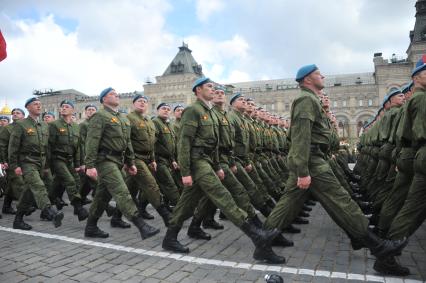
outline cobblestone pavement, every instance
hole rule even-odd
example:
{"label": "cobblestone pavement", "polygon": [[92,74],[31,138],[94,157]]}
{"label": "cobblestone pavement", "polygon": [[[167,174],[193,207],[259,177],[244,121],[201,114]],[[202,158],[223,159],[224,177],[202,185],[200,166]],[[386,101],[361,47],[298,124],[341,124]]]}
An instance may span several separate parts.
{"label": "cobblestone pavement", "polygon": [[11,230],[13,217],[5,214],[0,221],[0,283],[17,282],[210,282],[264,282],[263,275],[270,273],[278,273],[288,282],[421,282],[426,280],[426,223],[411,238],[399,261],[411,269],[412,275],[404,279],[379,276],[373,269],[374,258],[365,250],[352,251],[348,239],[332,221],[318,203],[311,212],[310,225],[301,225],[302,233],[287,236],[295,241],[295,246],[291,248],[273,248],[277,253],[286,257],[287,261],[286,265],[265,265],[252,259],[253,246],[248,238],[228,221],[222,221],[226,228],[221,231],[209,231],[213,237],[211,241],[192,240],[186,236],[187,222],[178,238],[192,250],[188,256],[167,253],[162,250],[161,242],[166,230],[159,217],[151,207],[149,211],[156,217],[148,223],[161,228],[161,232],[153,238],[142,241],[135,227],[124,230],[110,227],[108,218],[104,216],[99,222],[101,228],[110,233],[109,239],[88,239],[83,236],[85,222],[80,223],[72,213],[71,207],[64,208],[65,216],[62,227],[55,229],[51,223],[39,220],[39,211],[29,217],[25,220],[33,226],[33,231]]}

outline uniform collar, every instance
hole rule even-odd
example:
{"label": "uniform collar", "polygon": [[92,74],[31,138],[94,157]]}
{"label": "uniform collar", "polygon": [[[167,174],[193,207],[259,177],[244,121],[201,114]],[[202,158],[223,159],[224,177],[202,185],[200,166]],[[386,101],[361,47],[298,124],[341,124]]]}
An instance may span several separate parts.
{"label": "uniform collar", "polygon": [[105,105],[104,104],[104,109],[108,112],[116,116],[119,116],[120,113],[117,111],[116,111],[109,107]]}
{"label": "uniform collar", "polygon": [[196,102],[198,103],[208,110],[211,110],[213,106],[212,105],[210,102],[205,102],[197,98]]}

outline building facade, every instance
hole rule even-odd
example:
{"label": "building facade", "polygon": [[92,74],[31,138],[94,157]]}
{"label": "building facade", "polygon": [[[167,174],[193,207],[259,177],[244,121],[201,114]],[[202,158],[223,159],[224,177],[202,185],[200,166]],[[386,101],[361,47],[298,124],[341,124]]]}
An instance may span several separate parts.
{"label": "building facade", "polygon": [[[353,144],[357,141],[362,127],[367,121],[375,116],[387,92],[393,87],[400,87],[410,80],[411,71],[421,55],[426,53],[426,0],[417,0],[416,5],[416,20],[414,28],[409,34],[410,41],[407,51],[407,57],[402,59],[395,56],[389,59],[383,58],[381,53],[375,53],[373,57],[374,72],[346,74],[340,75],[326,75],[325,84],[325,91],[330,97],[332,110],[337,117],[340,137]],[[178,52],[161,76],[157,76],[155,83],[147,82],[144,86],[144,94],[150,98],[150,110],[153,115],[156,107],[160,102],[166,102],[173,105],[180,104],[188,105],[194,101],[195,97],[191,90],[192,84],[197,78],[204,76],[201,65],[196,62],[187,44],[183,43]],[[276,114],[288,118],[292,102],[299,93],[299,88],[294,78],[244,82],[237,82],[226,85],[228,96],[236,92],[241,92],[255,100],[257,104]],[[86,95],[75,90],[61,90],[63,91],[38,93],[46,110],[57,114],[60,101],[64,99],[70,99],[76,101],[76,114],[78,119],[84,119],[84,107],[90,103],[99,105],[98,97]],[[121,108],[126,112],[131,111],[132,98],[135,94],[143,92],[121,93]]]}

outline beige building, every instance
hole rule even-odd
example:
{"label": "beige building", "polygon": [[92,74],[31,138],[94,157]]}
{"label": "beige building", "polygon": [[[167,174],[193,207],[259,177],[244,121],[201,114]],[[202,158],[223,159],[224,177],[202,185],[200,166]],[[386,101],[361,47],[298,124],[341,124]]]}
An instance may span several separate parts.
{"label": "beige building", "polygon": [[[426,0],[417,0],[416,5],[416,22],[413,30],[409,34],[410,40],[406,58],[398,58],[394,56],[389,59],[383,58],[381,53],[375,53],[373,57],[374,72],[336,75],[326,75],[326,92],[330,97],[332,110],[335,114],[339,122],[339,135],[353,144],[357,141],[361,127],[376,114],[386,93],[393,87],[399,87],[408,82],[414,65],[421,55],[426,53]],[[202,67],[195,60],[187,44],[183,43],[178,52],[162,75],[156,77],[156,82],[147,82],[144,86],[144,94],[150,98],[151,115],[155,113],[155,107],[161,102],[167,102],[175,105],[179,103],[190,104],[195,98],[191,90],[192,84],[196,78],[203,76]],[[294,78],[244,82],[237,82],[227,85],[227,95],[237,92],[242,92],[247,96],[255,99],[258,105],[284,117],[289,117],[292,102],[299,92],[298,86]],[[34,93],[41,98],[45,109],[57,113],[59,102],[66,98],[76,101],[76,111],[78,120],[84,118],[84,106],[90,103],[99,104],[97,96],[88,96],[75,90],[54,91]],[[130,111],[133,97],[138,92],[121,94],[122,110]]]}

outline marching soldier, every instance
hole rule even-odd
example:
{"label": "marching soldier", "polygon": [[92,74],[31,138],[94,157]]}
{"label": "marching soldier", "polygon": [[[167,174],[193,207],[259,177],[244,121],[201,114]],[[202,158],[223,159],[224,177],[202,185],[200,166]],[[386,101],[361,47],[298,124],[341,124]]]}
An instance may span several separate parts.
{"label": "marching soldier", "polygon": [[247,221],[247,213],[238,207],[229,192],[221,183],[224,178],[224,173],[220,166],[218,152],[219,124],[218,119],[212,108],[211,101],[214,95],[214,84],[207,78],[200,78],[195,81],[192,89],[197,98],[196,102],[185,109],[181,119],[182,126],[178,146],[178,162],[181,168],[182,180],[185,188],[173,212],[165,238],[162,245],[164,249],[182,253],[188,253],[189,249],[183,246],[178,242],[177,237],[184,221],[193,215],[194,210],[200,199],[204,194],[238,227],[252,240],[256,247],[254,258],[260,260],[277,263],[283,263],[285,259],[276,255],[272,250],[269,243],[280,233],[276,229],[268,230],[259,229],[253,224]]}
{"label": "marching soldier", "polygon": [[90,208],[85,233],[85,237],[98,237],[105,238],[109,236],[108,234],[98,228],[97,223],[112,197],[116,201],[118,209],[137,227],[143,239],[151,237],[160,231],[152,227],[144,222],[137,209],[134,203],[124,180],[121,169],[123,168],[131,175],[137,175],[137,169],[134,163],[134,153],[130,138],[130,121],[118,112],[119,102],[119,96],[113,88],[107,88],[100,93],[100,102],[105,107],[93,115],[89,122],[87,139],[86,140],[86,153],[85,164],[87,169],[85,174],[94,179],[98,179],[98,185],[95,196]]}
{"label": "marching soldier", "polygon": [[41,211],[41,219],[52,221],[55,227],[61,226],[64,215],[51,206],[46,187],[42,179],[43,174],[47,168],[46,160],[46,156],[48,152],[48,143],[49,133],[47,124],[38,120],[41,113],[41,101],[37,98],[33,97],[26,101],[25,106],[29,113],[27,118],[19,121],[12,131],[9,143],[9,167],[19,176],[23,176],[24,181],[26,186],[20,197],[17,207],[17,211],[13,225],[15,229],[29,230],[33,228],[23,220],[23,216],[31,210],[34,199],[37,206]]}

